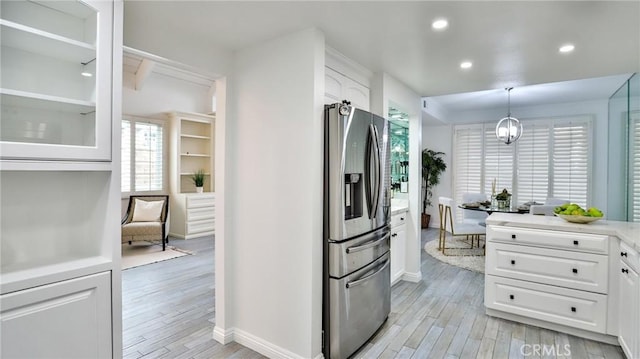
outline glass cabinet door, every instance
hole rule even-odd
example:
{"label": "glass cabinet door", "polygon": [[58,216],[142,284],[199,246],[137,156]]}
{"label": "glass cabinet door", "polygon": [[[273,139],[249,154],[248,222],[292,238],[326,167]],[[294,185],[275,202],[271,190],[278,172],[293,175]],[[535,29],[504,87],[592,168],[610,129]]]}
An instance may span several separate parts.
{"label": "glass cabinet door", "polygon": [[112,27],[113,3],[104,1],[89,1],[83,2],[63,1],[2,1],[0,12],[1,55],[0,100],[1,113],[0,128],[0,159],[16,159],[99,161],[109,161],[111,156],[111,107]]}

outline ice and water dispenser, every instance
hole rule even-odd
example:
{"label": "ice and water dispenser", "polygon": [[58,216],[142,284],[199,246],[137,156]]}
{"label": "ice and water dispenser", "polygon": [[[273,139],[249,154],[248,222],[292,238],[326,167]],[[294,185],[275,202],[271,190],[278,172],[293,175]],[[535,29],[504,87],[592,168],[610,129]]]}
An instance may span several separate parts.
{"label": "ice and water dispenser", "polygon": [[361,173],[347,173],[345,176],[345,182],[344,186],[345,194],[345,200],[344,207],[345,219],[350,219],[357,218],[362,216],[362,209],[363,201],[362,194],[363,190],[362,179],[363,177]]}

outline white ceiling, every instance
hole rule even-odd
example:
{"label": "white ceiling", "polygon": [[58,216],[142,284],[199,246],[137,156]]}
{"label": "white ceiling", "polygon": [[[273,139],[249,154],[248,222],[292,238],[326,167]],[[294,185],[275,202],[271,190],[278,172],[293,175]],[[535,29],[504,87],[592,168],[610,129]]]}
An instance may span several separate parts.
{"label": "white ceiling", "polygon": [[[525,106],[534,103],[579,101],[607,97],[633,72],[640,72],[640,1],[332,1],[140,1],[126,0],[125,5],[125,23],[160,28],[169,28],[176,35],[195,46],[219,46],[234,51],[305,28],[318,27],[324,34],[328,45],[374,72],[384,71],[406,84],[421,96],[436,96],[443,107],[454,106],[458,109],[505,105],[505,87],[514,87],[512,98],[514,106]],[[444,31],[437,32],[431,29],[431,22],[440,16],[449,19],[449,27]],[[567,42],[575,44],[575,52],[568,54],[558,54],[558,47]],[[474,65],[470,70],[460,70],[459,62],[470,59]],[[578,79],[593,79],[586,82],[570,81]]]}

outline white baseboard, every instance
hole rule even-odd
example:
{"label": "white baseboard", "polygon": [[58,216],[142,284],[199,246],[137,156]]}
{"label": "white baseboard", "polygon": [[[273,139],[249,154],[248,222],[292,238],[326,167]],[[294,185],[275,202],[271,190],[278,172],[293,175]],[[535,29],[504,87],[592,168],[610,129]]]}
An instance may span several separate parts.
{"label": "white baseboard", "polygon": [[169,236],[173,238],[180,239],[186,239],[184,235],[170,232],[169,231],[168,236]]}
{"label": "white baseboard", "polygon": [[406,272],[401,276],[402,280],[403,280],[416,283],[421,281],[422,280],[422,276],[420,271],[416,272]]}
{"label": "white baseboard", "polygon": [[228,330],[225,330],[217,326],[215,326],[213,330],[213,339],[224,345],[232,342],[234,338],[234,329],[232,328]]}
{"label": "white baseboard", "polygon": [[[213,338],[217,341],[223,344],[227,344],[234,341],[265,356],[272,358],[281,358],[304,359],[304,357],[294,353],[247,332],[239,329],[233,328],[225,330],[216,326],[213,331]],[[313,359],[323,359],[324,357],[322,353],[320,353]]]}

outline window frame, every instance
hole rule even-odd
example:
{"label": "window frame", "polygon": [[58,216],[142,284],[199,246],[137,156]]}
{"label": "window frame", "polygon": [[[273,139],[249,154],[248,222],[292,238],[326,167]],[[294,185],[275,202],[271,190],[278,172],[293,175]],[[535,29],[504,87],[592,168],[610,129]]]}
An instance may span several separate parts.
{"label": "window frame", "polygon": [[[121,122],[129,121],[130,125],[130,134],[131,138],[130,145],[130,173],[129,182],[131,191],[127,192],[122,192],[122,183],[121,186],[121,198],[127,198],[132,195],[159,195],[167,193],[168,185],[168,147],[169,143],[168,128],[168,124],[166,120],[130,115],[123,115]],[[148,123],[158,125],[162,128],[162,190],[144,191],[136,190],[135,185],[135,123]]]}

